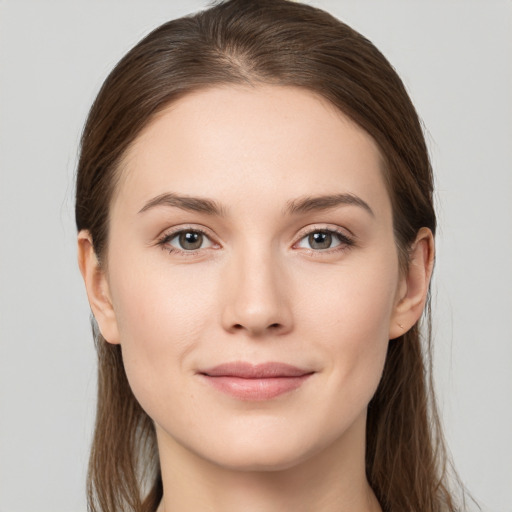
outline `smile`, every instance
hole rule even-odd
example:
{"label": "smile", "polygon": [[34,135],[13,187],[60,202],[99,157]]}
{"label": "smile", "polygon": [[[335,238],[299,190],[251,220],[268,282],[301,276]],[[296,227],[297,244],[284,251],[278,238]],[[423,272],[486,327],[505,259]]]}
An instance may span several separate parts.
{"label": "smile", "polygon": [[240,400],[255,401],[262,401],[271,399],[300,387],[314,372],[283,363],[273,362],[255,365],[243,362],[236,362],[223,364],[198,372],[203,379],[216,389]]}

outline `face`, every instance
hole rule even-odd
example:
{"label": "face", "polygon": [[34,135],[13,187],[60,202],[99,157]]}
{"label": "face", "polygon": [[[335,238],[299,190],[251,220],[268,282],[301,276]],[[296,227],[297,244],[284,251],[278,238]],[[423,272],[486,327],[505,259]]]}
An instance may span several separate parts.
{"label": "face", "polygon": [[254,88],[229,87],[206,90],[186,96],[158,115],[138,138],[125,157],[111,212],[105,284],[113,313],[112,322],[99,326],[109,342],[121,344],[128,380],[138,401],[155,423],[160,447],[174,453],[191,454],[225,467],[244,469],[275,469],[289,467],[329,450],[347,454],[356,439],[363,439],[367,406],[378,385],[401,296],[404,292],[393,233],[391,204],[385,186],[380,153],[372,138],[333,107],[308,91],[287,87],[263,86]]}

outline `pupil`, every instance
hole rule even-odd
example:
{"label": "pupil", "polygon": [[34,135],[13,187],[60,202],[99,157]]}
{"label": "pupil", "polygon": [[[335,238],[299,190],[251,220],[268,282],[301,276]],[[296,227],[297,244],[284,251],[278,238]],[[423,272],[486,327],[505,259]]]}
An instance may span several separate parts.
{"label": "pupil", "polygon": [[202,244],[202,240],[203,236],[201,233],[193,232],[184,232],[179,235],[179,241],[182,248],[189,250],[194,250],[200,248]]}
{"label": "pupil", "polygon": [[317,232],[309,235],[309,240],[310,246],[314,249],[327,249],[331,246],[332,240],[332,236],[330,233],[322,232]]}

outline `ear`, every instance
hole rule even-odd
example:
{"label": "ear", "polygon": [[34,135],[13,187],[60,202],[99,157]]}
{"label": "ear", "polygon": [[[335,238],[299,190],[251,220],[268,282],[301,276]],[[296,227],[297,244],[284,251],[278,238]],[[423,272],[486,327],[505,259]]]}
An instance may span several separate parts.
{"label": "ear", "polygon": [[402,278],[398,289],[397,300],[390,323],[389,339],[395,339],[407,332],[420,318],[426,302],[428,291],[434,263],[434,238],[430,229],[424,227],[419,230],[415,241],[410,250],[409,257],[409,265],[405,275]]}
{"label": "ear", "polygon": [[107,342],[114,344],[119,344],[119,333],[108,282],[105,272],[102,268],[95,253],[90,233],[86,230],[81,230],[78,235],[78,263],[85,285],[91,310],[98,324],[99,330]]}

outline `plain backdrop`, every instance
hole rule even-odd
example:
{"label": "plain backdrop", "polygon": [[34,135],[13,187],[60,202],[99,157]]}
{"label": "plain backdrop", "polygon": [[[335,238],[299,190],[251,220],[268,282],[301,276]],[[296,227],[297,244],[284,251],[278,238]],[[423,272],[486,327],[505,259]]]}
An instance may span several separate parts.
{"label": "plain backdrop", "polygon": [[[95,357],[89,326],[89,310],[76,262],[73,186],[79,135],[90,104],[107,74],[120,57],[147,32],[163,22],[205,6],[205,1],[124,0],[0,0],[0,512],[77,512],[86,510],[84,484],[95,402]],[[460,475],[486,512],[512,512],[512,501],[512,79],[512,3],[508,1],[430,0],[316,0],[309,3],[325,8],[370,38],[384,53],[400,73],[425,124],[437,180],[437,200],[440,222],[434,289],[436,383],[448,441]]]}

